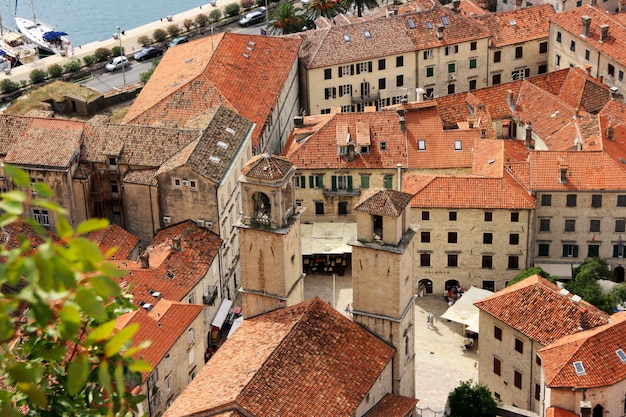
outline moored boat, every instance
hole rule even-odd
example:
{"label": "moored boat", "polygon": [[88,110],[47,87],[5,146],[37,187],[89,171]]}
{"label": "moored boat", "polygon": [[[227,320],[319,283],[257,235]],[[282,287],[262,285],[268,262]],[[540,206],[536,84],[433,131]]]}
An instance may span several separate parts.
{"label": "moored boat", "polygon": [[36,61],[38,58],[38,49],[36,45],[32,43],[27,43],[26,39],[19,33],[2,26],[0,26],[0,55],[10,62],[12,67],[22,64],[27,64]]}
{"label": "moored boat", "polygon": [[30,1],[33,11],[33,15],[32,20],[14,15],[16,25],[20,33],[31,42],[37,45],[41,54],[59,54],[63,56],[67,56],[72,47],[67,33],[56,30],[51,26],[44,23],[38,20],[35,15],[33,2]]}

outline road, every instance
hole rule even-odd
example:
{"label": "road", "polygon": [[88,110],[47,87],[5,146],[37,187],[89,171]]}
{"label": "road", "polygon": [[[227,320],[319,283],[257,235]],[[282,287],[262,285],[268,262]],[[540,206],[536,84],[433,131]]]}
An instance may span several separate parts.
{"label": "road", "polygon": [[132,84],[139,83],[139,78],[141,73],[146,71],[152,66],[152,61],[138,62],[132,59],[130,61],[130,65],[125,68],[124,71],[118,70],[114,72],[109,72],[103,69],[102,70],[94,71],[93,78],[85,81],[81,81],[79,85],[91,88],[101,93],[127,85]]}

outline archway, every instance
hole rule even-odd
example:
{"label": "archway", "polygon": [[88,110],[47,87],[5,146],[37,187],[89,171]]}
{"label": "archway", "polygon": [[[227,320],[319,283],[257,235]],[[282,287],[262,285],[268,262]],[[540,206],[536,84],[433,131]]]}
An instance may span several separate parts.
{"label": "archway", "polygon": [[457,280],[447,280],[445,283],[445,290],[447,291],[451,289],[456,286],[460,285],[459,281]]}
{"label": "archway", "polygon": [[604,417],[603,414],[604,414],[604,410],[602,406],[598,404],[593,408],[592,417]]}
{"label": "archway", "polygon": [[[428,279],[420,279],[418,283],[418,293],[421,297],[424,294],[432,294],[433,290],[433,284],[432,280]],[[423,293],[422,295],[422,291],[423,289]]]}
{"label": "archway", "polygon": [[615,279],[615,282],[624,282],[625,278],[625,271],[624,267],[620,266],[617,266],[613,271],[613,275]]}
{"label": "archway", "polygon": [[269,197],[265,194],[261,192],[255,192],[252,197],[253,205],[253,216],[256,221],[262,221],[271,222],[271,205]]}

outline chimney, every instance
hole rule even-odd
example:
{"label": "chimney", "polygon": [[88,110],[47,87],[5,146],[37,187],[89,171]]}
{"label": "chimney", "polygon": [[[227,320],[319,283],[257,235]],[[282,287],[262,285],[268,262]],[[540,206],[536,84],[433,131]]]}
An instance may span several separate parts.
{"label": "chimney", "polygon": [[404,132],[406,129],[406,122],[404,114],[399,117],[399,127],[401,132]]}
{"label": "chimney", "polygon": [[582,19],[582,29],[581,36],[586,37],[590,36],[589,35],[589,32],[591,20],[591,17],[589,16],[582,16],[581,21]]}
{"label": "chimney", "polygon": [[346,157],[348,162],[350,162],[354,161],[355,152],[354,151],[354,143],[350,142],[347,146],[347,153]]}
{"label": "chimney", "polygon": [[608,128],[607,126],[607,139],[611,141],[614,141],[614,131],[613,127],[609,126]]}
{"label": "chimney", "polygon": [[513,91],[511,90],[507,90],[506,100],[511,112],[514,112],[515,108],[515,104],[513,98]]}
{"label": "chimney", "polygon": [[586,71],[589,76],[591,76],[592,65],[591,67],[591,65],[586,65],[585,68]]}
{"label": "chimney", "polygon": [[172,249],[178,252],[182,251],[181,250],[181,239],[182,241],[181,235],[176,235],[172,237],[172,246],[171,244]]}
{"label": "chimney", "polygon": [[397,164],[398,183],[398,191],[402,191],[402,164],[400,163]]}
{"label": "chimney", "polygon": [[607,24],[605,24],[600,26],[601,33],[600,36],[600,42],[604,42],[608,37],[609,25]]}
{"label": "chimney", "polygon": [[139,259],[141,263],[141,267],[144,268],[148,268],[150,267],[149,262],[149,253],[146,251],[145,251],[140,255]]}
{"label": "chimney", "polygon": [[301,116],[295,116],[294,119],[294,126],[297,127],[303,127],[304,123],[304,118]]}
{"label": "chimney", "polygon": [[527,149],[534,149],[534,141],[532,138],[532,125],[529,121],[526,125],[525,145]]}
{"label": "chimney", "polygon": [[439,41],[442,41],[443,39],[444,25],[442,24],[437,24],[437,37]]}
{"label": "chimney", "polygon": [[453,0],[452,3],[452,9],[455,13],[459,13],[460,11],[460,7],[459,9],[460,4],[460,0]]}
{"label": "chimney", "polygon": [[515,0],[515,9],[519,9],[522,8],[523,2],[523,0]]}
{"label": "chimney", "polygon": [[588,317],[586,309],[585,311],[582,311],[580,315],[580,327],[584,330],[588,328]]}
{"label": "chimney", "polygon": [[423,102],[425,98],[425,90],[420,87],[416,88],[416,101],[419,102]]}

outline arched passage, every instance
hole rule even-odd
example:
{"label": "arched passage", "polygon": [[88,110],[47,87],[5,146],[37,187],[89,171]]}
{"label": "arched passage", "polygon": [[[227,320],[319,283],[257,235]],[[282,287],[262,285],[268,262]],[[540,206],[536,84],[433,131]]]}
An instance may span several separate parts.
{"label": "arched passage", "polygon": [[616,282],[624,282],[625,278],[625,271],[624,267],[620,266],[617,266],[613,271],[613,275],[615,279]]}

